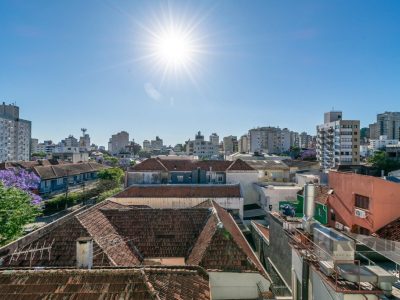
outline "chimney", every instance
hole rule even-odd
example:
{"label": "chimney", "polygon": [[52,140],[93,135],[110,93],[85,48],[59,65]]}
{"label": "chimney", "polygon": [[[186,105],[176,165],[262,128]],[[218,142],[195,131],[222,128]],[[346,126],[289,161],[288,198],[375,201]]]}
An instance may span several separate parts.
{"label": "chimney", "polygon": [[310,234],[312,233],[312,229],[311,227],[312,223],[314,223],[313,219],[315,210],[315,185],[313,184],[308,184],[310,183],[304,185],[304,192],[303,196],[304,200],[303,207],[303,229]]}
{"label": "chimney", "polygon": [[91,269],[93,265],[93,239],[90,237],[81,237],[77,239],[76,246],[76,252],[77,268],[82,268]]}

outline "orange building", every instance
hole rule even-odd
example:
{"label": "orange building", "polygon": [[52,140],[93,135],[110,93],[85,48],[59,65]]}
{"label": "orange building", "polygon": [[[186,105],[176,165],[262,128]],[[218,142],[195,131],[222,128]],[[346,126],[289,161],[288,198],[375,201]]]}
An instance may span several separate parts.
{"label": "orange building", "polygon": [[379,233],[387,225],[394,222],[399,224],[400,216],[400,184],[385,180],[381,178],[351,173],[346,173],[334,171],[330,171],[329,176],[329,185],[330,189],[328,197],[329,215],[329,225],[340,229],[344,226],[349,227],[352,232],[362,234]]}

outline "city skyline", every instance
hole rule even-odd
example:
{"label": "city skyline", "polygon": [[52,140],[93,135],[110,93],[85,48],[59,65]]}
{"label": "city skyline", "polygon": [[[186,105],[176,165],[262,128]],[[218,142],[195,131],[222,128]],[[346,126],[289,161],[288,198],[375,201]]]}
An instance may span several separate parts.
{"label": "city skyline", "polygon": [[[354,1],[350,3],[323,3],[308,0],[303,4],[279,2],[256,2],[250,7],[246,2],[208,1],[202,3],[174,1],[168,2],[149,1],[145,4],[117,2],[113,3],[95,1],[60,3],[45,1],[40,3],[0,2],[0,43],[7,46],[0,49],[0,80],[1,100],[8,103],[15,102],[21,109],[21,117],[32,121],[32,137],[57,141],[71,134],[77,136],[81,127],[87,128],[95,144],[106,145],[110,136],[125,129],[138,143],[158,135],[168,144],[182,143],[200,130],[207,136],[216,131],[220,137],[235,135],[240,136],[256,126],[277,126],[299,132],[305,131],[314,136],[317,124],[321,124],[323,113],[333,108],[343,111],[344,118],[360,120],[363,128],[376,121],[376,114],[386,111],[398,111],[400,72],[400,44],[398,40],[400,3],[388,0],[383,6],[370,1]],[[158,22],[172,19],[184,27],[193,27],[194,40],[198,43],[193,59],[198,67],[188,73],[181,70],[164,75],[164,71],[151,60],[146,59],[150,29]]]}

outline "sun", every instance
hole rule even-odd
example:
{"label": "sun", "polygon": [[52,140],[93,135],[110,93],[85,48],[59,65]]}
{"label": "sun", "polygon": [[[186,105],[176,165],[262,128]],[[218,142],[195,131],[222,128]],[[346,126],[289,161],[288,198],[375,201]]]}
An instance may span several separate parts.
{"label": "sun", "polygon": [[139,29],[135,37],[140,55],[136,59],[145,62],[146,72],[150,72],[152,76],[160,77],[160,86],[164,83],[180,83],[187,79],[191,80],[197,87],[197,82],[201,75],[206,70],[203,65],[207,62],[207,57],[211,55],[210,34],[205,23],[209,13],[201,11],[183,12],[168,6],[148,15],[145,21],[135,20]]}
{"label": "sun", "polygon": [[188,65],[193,58],[194,54],[194,46],[192,42],[190,37],[186,34],[178,29],[174,28],[169,28],[167,31],[163,32],[159,35],[157,35],[154,45],[154,53],[158,61],[170,67],[176,68]]}

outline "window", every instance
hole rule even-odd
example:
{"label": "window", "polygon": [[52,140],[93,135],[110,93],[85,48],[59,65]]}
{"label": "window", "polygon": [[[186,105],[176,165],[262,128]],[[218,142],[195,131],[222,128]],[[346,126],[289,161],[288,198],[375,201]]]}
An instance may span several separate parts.
{"label": "window", "polygon": [[369,197],[364,196],[356,194],[355,195],[355,207],[363,209],[369,209]]}
{"label": "window", "polygon": [[183,175],[178,175],[177,177],[177,181],[181,183],[183,182]]}
{"label": "window", "polygon": [[223,175],[218,175],[217,178],[218,183],[219,182],[223,182]]}
{"label": "window", "polygon": [[331,215],[330,213],[331,219],[331,221],[336,221],[336,216],[334,211],[332,209],[331,211]]}

